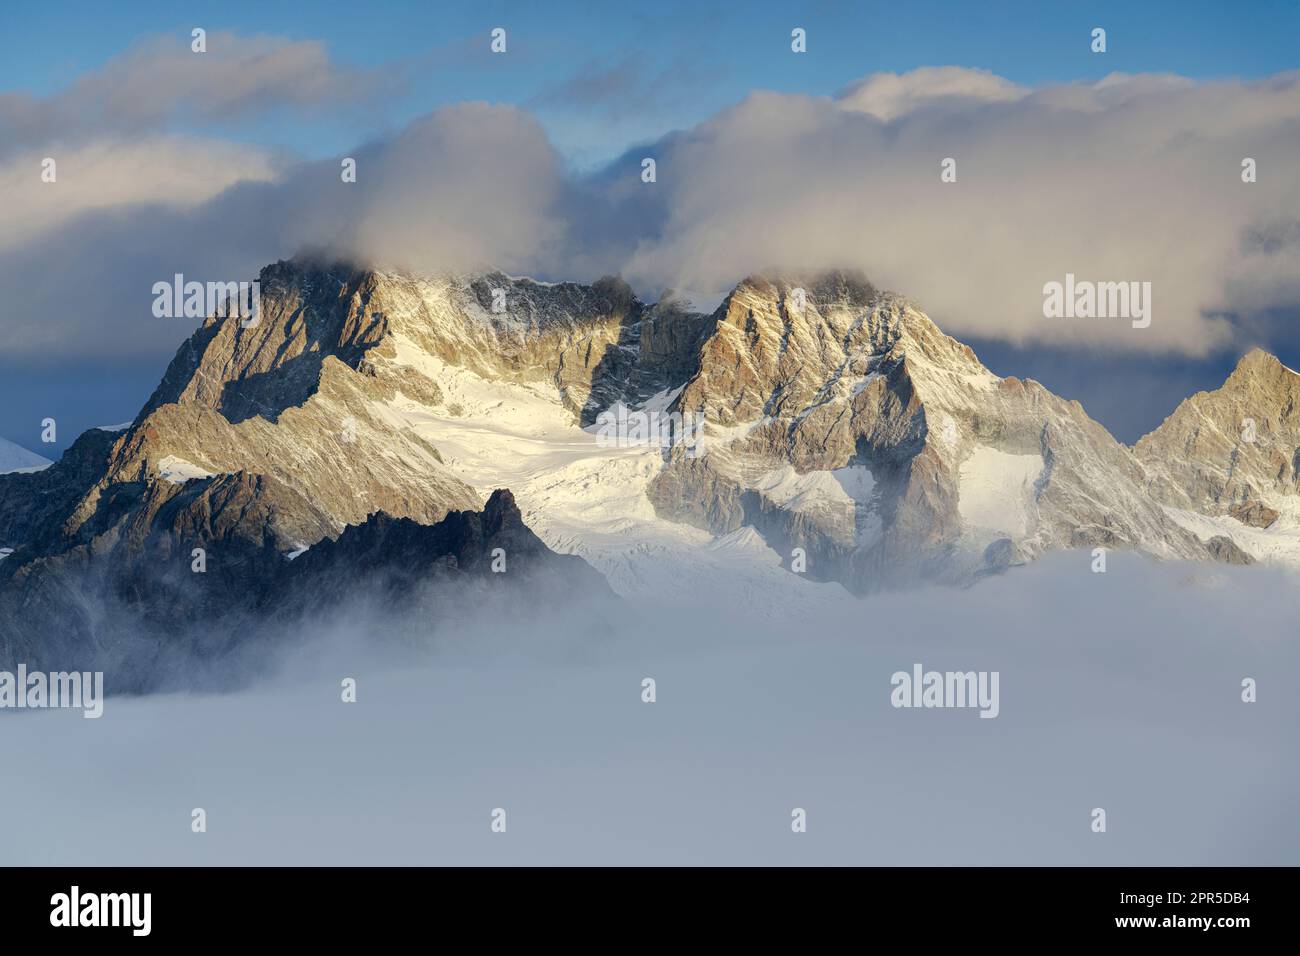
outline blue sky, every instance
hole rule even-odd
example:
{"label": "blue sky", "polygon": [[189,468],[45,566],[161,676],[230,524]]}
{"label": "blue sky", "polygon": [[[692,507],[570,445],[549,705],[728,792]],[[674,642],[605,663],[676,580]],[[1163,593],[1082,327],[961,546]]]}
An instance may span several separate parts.
{"label": "blue sky", "polygon": [[[458,188],[487,203],[503,183],[476,183],[475,157],[439,182],[437,164],[466,159],[455,140],[487,114],[456,112],[457,103],[482,102],[518,107],[490,114],[519,163],[496,174],[540,183],[541,198],[511,194],[533,216],[480,243],[493,265],[550,278],[590,279],[618,271],[652,297],[682,274],[716,290],[794,250],[845,251],[874,279],[914,297],[1000,374],[1032,376],[1083,405],[1124,441],[1138,438],[1194,389],[1216,387],[1246,348],[1259,344],[1300,368],[1300,224],[1294,71],[1300,63],[1300,2],[1141,2],[495,3],[172,2],[0,4],[0,187],[12,160],[26,185],[32,156],[114,147],[121,155],[99,172],[121,195],[107,212],[91,203],[67,220],[44,221],[47,191],[5,198],[11,232],[23,240],[0,245],[0,280],[10,312],[0,311],[0,435],[48,455],[62,450],[83,428],[133,418],[188,328],[147,325],[149,280],[204,264],[245,274],[296,249],[301,233],[266,227],[316,212],[315,177],[365,148],[411,182],[406,193],[362,200],[323,220],[325,232],[357,215],[381,237],[441,228],[478,239],[483,219],[459,223],[447,210]],[[1095,267],[1124,271],[1132,261],[1135,276],[1157,275],[1162,315],[1149,338],[1068,339],[1045,327],[1034,303],[1043,279]],[[188,35],[194,26],[235,37],[208,62],[238,80],[259,37],[288,48],[297,72],[264,71],[251,105],[225,111],[191,89],[169,100],[161,84],[193,78]],[[902,118],[878,115],[880,88],[855,104],[847,93],[873,74],[901,74],[903,86],[927,96],[923,67],[967,67],[958,81],[979,91],[968,107],[904,105]],[[910,172],[961,146],[964,185],[935,207]],[[824,219],[783,246],[760,241],[790,214],[783,190]],[[652,200],[635,179],[641,151],[658,154],[666,175]],[[1242,193],[1235,166],[1246,152],[1261,157],[1261,183]],[[60,419],[60,444],[40,446],[37,423],[48,414]],[[131,98],[161,102],[159,115],[132,126]],[[122,66],[170,50],[169,73]],[[979,69],[1013,88],[1012,104],[983,88]],[[492,27],[508,30],[508,56],[487,52]],[[791,55],[791,28],[807,30],[808,53]],[[1102,93],[1090,85],[1118,73],[1138,76]],[[1090,32],[1107,30],[1106,55],[1090,51]],[[331,95],[299,96],[320,74]],[[782,124],[808,138],[789,151]]]}
{"label": "blue sky", "polygon": [[[187,35],[194,26],[322,41],[335,61],[360,68],[404,67],[405,92],[359,123],[356,116],[283,117],[219,131],[315,156],[335,155],[356,145],[360,125],[376,136],[450,102],[485,100],[531,107],[570,160],[584,166],[612,157],[629,144],[696,123],[757,89],[829,95],[872,71],[901,72],[928,64],[984,68],[1025,86],[1098,79],[1112,71],[1176,73],[1196,78],[1259,77],[1294,68],[1300,35],[1300,5],[1290,0],[1235,3],[1186,0],[1175,2],[907,2],[713,3],[670,0],[639,4],[595,2],[323,2],[306,4],[237,0],[185,3],[133,0],[129,3],[6,3],[0,18],[0,90],[24,89],[47,96],[149,34]],[[565,83],[583,75],[625,83],[632,107],[620,109],[613,89],[609,104],[558,102]],[[497,25],[508,29],[510,56],[485,56],[485,35]],[[789,33],[795,25],[808,30],[808,56],[789,56]],[[1087,40],[1095,25],[1108,30],[1107,55],[1092,55]]]}

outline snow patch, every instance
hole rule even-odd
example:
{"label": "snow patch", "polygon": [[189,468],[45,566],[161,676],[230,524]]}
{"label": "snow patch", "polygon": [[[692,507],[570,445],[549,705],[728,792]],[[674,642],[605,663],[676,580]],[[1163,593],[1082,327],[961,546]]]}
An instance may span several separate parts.
{"label": "snow patch", "polygon": [[852,387],[850,397],[855,397],[874,381],[883,377],[881,373],[877,371],[873,371],[865,376]]}
{"label": "snow patch", "polygon": [[851,505],[868,500],[875,484],[869,469],[864,466],[850,466],[832,471],[813,471],[800,474],[789,463],[760,476],[751,486],[770,500],[788,511],[798,512],[830,506]]}
{"label": "snow patch", "polygon": [[848,497],[857,503],[864,504],[869,501],[876,485],[870,469],[863,465],[852,465],[833,470],[831,474],[840,485]]}
{"label": "snow patch", "polygon": [[1032,522],[1035,483],[1045,467],[1040,454],[1010,454],[985,445],[977,445],[972,453],[960,466],[958,479],[959,515],[968,527],[990,530],[1016,539],[1025,537]]}
{"label": "snow patch", "polygon": [[23,473],[32,473],[41,471],[51,466],[53,462],[22,447],[6,440],[0,438],[0,474]]}
{"label": "snow patch", "polygon": [[1173,521],[1205,543],[1215,536],[1225,536],[1259,563],[1289,566],[1300,566],[1300,501],[1282,499],[1264,502],[1279,512],[1279,517],[1270,527],[1263,529],[1247,525],[1227,515],[1209,516],[1192,511],[1165,506],[1164,511]]}
{"label": "snow patch", "polygon": [[748,438],[752,431],[772,421],[769,416],[747,422],[728,426],[719,424],[706,417],[704,427],[696,435],[695,449],[699,456],[715,450],[721,450],[738,441]]}
{"label": "snow patch", "polygon": [[766,542],[753,526],[746,525],[728,534],[720,536],[709,543],[707,547],[712,553],[737,558],[764,561],[780,566],[781,558]]}
{"label": "snow patch", "polygon": [[213,474],[186,460],[175,456],[167,456],[158,463],[158,470],[161,477],[173,484],[183,484],[191,480],[210,478]]}
{"label": "snow patch", "polygon": [[[646,492],[650,482],[665,467],[661,448],[644,446],[622,447],[599,444],[593,431],[581,429],[550,383],[522,384],[488,380],[467,369],[447,364],[397,335],[398,363],[413,367],[437,381],[444,394],[444,405],[432,409],[400,396],[373,411],[399,428],[410,428],[437,448],[449,470],[485,498],[496,488],[511,488],[527,525],[555,552],[579,555],[602,573],[617,593],[671,603],[693,600],[741,605],[780,618],[796,616],[828,602],[853,600],[840,585],[814,582],[784,570],[780,557],[750,528],[716,539],[705,531],[659,517]],[[863,476],[823,474],[827,492],[850,502],[845,486],[861,489]],[[758,422],[726,428],[708,424],[714,446],[745,435]],[[677,396],[671,390],[651,397],[645,408],[666,409]],[[460,405],[463,415],[450,414],[451,405]]]}
{"label": "snow patch", "polygon": [[652,395],[639,410],[649,413],[655,412],[662,413],[666,412],[677,398],[684,390],[684,385],[674,389],[664,390]]}

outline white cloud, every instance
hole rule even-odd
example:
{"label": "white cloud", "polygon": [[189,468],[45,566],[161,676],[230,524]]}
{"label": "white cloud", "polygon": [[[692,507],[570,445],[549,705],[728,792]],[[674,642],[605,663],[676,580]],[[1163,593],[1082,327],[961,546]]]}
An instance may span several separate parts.
{"label": "white cloud", "polygon": [[539,254],[559,239],[564,225],[553,206],[562,189],[563,166],[540,126],[527,114],[512,107],[467,104],[439,111],[417,122],[360,161],[353,218],[340,224],[339,250],[382,264],[438,271],[537,261]]}
{"label": "white cloud", "polygon": [[44,99],[18,92],[0,93],[0,153],[8,147],[54,142],[64,146],[100,136],[155,129],[176,121],[222,121],[279,108],[306,109],[363,101],[392,89],[399,79],[395,72],[383,69],[365,72],[332,63],[322,43],[262,35],[247,36],[223,31],[208,34],[206,53],[192,52],[189,35],[149,37],[59,92]]}
{"label": "white cloud", "polygon": [[[877,285],[909,294],[953,335],[1196,355],[1236,344],[1246,328],[1257,342],[1295,334],[1282,320],[1300,305],[1300,183],[1293,171],[1300,150],[1300,72],[1253,82],[1196,82],[1172,75],[1112,75],[1097,83],[1026,89],[983,71],[945,67],[871,76],[834,98],[760,92],[689,130],[674,132],[590,174],[568,168],[532,115],[514,107],[471,103],[437,111],[385,140],[356,147],[358,182],[342,184],[337,159],[287,166],[256,150],[176,139],[125,145],[120,133],[95,135],[64,157],[57,188],[38,184],[32,143],[0,170],[0,183],[16,184],[18,236],[0,251],[0,278],[30,275],[36,257],[59,281],[27,284],[11,294],[1,354],[34,348],[95,349],[93,329],[134,312],[104,297],[104,281],[130,295],[137,284],[181,269],[246,273],[306,246],[330,248],[373,263],[433,272],[484,267],[582,280],[620,271],[647,296],[670,286],[716,300],[746,274],[766,268],[862,267]],[[199,100],[213,114],[266,102],[309,103],[345,82],[310,50],[265,40],[277,67],[260,66],[241,89]],[[1152,282],[1153,319],[1145,330],[1122,319],[1046,319],[1042,286],[1069,273],[1086,280]],[[112,331],[115,348],[159,348],[157,330]],[[156,118],[189,96],[181,82],[177,94],[143,111]],[[642,157],[657,158],[657,183],[640,181]],[[1259,182],[1241,182],[1241,160],[1257,161]],[[104,70],[104,81],[137,75],[131,63]],[[957,182],[940,182],[940,163],[955,158]],[[69,290],[98,281],[94,297]],[[116,104],[123,94],[113,89],[100,98]],[[113,240],[128,225],[131,242]]]}
{"label": "white cloud", "polygon": [[6,229],[0,233],[0,253],[12,245],[28,243],[83,213],[150,202],[176,209],[195,208],[236,183],[273,180],[276,166],[269,152],[219,140],[204,140],[162,135],[128,140],[104,139],[54,152],[56,182],[42,181],[44,153],[39,151],[10,156],[0,162],[0,194],[5,196]]}
{"label": "white cloud", "polygon": [[873,74],[849,86],[836,97],[841,108],[870,114],[883,121],[888,121],[914,111],[923,106],[929,107],[941,103],[951,109],[969,108],[973,104],[996,102],[1013,102],[1029,95],[1030,91],[990,72],[956,67],[923,67],[905,74],[887,73]]}
{"label": "white cloud", "polygon": [[[723,291],[739,274],[771,264],[797,269],[839,264],[863,267],[877,283],[916,297],[948,331],[1027,341],[1100,343],[1122,348],[1203,352],[1228,341],[1231,326],[1215,314],[1243,306],[1228,286],[1253,257],[1241,238],[1264,218],[1300,221],[1300,189],[1290,158],[1300,152],[1300,86],[1296,73],[1257,83],[1202,83],[1162,76],[1112,76],[1093,86],[1069,85],[1028,92],[984,73],[950,68],[870,78],[837,100],[760,93],[657,149],[666,222],[656,235],[639,245],[626,268],[644,282]],[[1150,329],[1136,330],[1123,321],[1044,319],[1042,285],[1068,273],[1098,281],[1152,281],[1155,317]],[[1300,264],[1293,250],[1269,263],[1268,283],[1294,283]],[[1259,163],[1259,183],[1241,182],[1241,160],[1250,155]],[[940,182],[940,162],[950,156],[957,162],[957,182]]]}

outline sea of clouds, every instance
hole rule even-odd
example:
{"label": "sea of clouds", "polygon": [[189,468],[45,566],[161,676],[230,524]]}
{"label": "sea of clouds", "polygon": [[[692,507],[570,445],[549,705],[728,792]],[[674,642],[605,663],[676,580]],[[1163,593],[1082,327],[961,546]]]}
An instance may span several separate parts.
{"label": "sea of clouds", "polygon": [[[964,590],[930,589],[871,597],[808,619],[754,618],[743,607],[685,606],[668,595],[601,612],[557,610],[524,627],[483,612],[420,644],[372,610],[333,615],[336,623],[251,664],[243,690],[109,698],[100,720],[84,720],[76,710],[0,714],[0,738],[11,782],[0,801],[10,822],[3,858],[13,864],[1282,864],[1300,863],[1300,838],[1292,821],[1300,789],[1295,747],[1300,718],[1300,650],[1293,631],[1300,600],[1293,576],[1265,569],[1158,563],[1112,554],[1108,573],[1093,574],[1087,553],[1062,554]],[[927,669],[1000,672],[1000,716],[982,720],[975,709],[894,709],[889,678],[916,663]],[[357,679],[357,702],[341,702],[342,678]],[[206,810],[207,833],[191,833],[192,809]],[[791,832],[792,809],[807,811],[807,833]],[[1241,681],[1257,680],[1258,702],[1242,702]],[[1091,831],[1093,808],[1106,810],[1107,832]],[[506,833],[489,828],[495,808],[507,810]],[[656,680],[656,702],[642,702],[642,680]]]}

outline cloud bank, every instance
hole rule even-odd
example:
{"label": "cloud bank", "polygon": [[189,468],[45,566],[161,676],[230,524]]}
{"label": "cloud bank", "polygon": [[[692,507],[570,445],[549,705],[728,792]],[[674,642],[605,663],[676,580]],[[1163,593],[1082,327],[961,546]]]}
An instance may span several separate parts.
{"label": "cloud bank", "polygon": [[[353,75],[330,63],[316,44],[222,36],[226,63],[146,45],[44,102],[10,93],[0,101],[0,123],[9,134],[0,173],[17,225],[0,244],[0,283],[6,290],[0,357],[170,352],[190,327],[160,330],[148,310],[150,284],[177,271],[224,279],[251,277],[262,264],[313,246],[376,264],[427,272],[499,267],[513,273],[585,280],[620,272],[650,299],[668,288],[687,290],[708,307],[742,276],[766,268],[862,267],[878,285],[911,295],[950,333],[1018,343],[1202,355],[1218,349],[1300,346],[1300,180],[1292,173],[1300,145],[1300,72],[1254,81],[1197,82],[1169,75],[1112,75],[1097,83],[1026,88],[984,71],[947,67],[874,75],[828,97],[759,92],[690,129],[672,132],[593,172],[575,173],[530,112],[513,106],[470,103],[437,111],[385,139],[356,145],[357,182],[342,182],[339,158],[293,163],[259,149],[156,132],[124,142],[126,131],[163,128],[178,111],[225,118],[371,95],[384,77]],[[1151,282],[1153,322],[1142,330],[1121,319],[1048,319],[1043,316],[1043,286],[1068,274],[1095,282]],[[42,183],[38,156],[58,152],[60,180]],[[55,128],[78,131],[75,145],[59,147]],[[1242,182],[1244,158],[1255,160],[1258,182]],[[939,178],[944,159],[955,159],[956,182]],[[656,160],[656,182],[641,180],[645,157]]]}
{"label": "cloud bank", "polygon": [[204,53],[193,52],[190,38],[154,37],[145,39],[53,96],[39,97],[19,90],[0,93],[0,156],[16,148],[46,145],[64,147],[100,137],[117,137],[155,130],[172,123],[198,124],[232,120],[277,110],[305,111],[369,101],[398,89],[399,73],[391,70],[360,71],[332,63],[322,43],[262,35],[245,36],[225,30],[206,35]]}
{"label": "cloud bank", "polygon": [[[594,620],[565,613],[512,628],[464,623],[397,659],[377,653],[372,641],[389,632],[384,621],[347,615],[327,639],[289,654],[280,672],[237,694],[109,697],[101,720],[84,720],[78,711],[0,713],[0,737],[12,766],[44,784],[7,795],[8,813],[25,824],[6,839],[7,860],[20,865],[514,864],[1157,865],[1295,865],[1300,859],[1294,811],[1300,785],[1294,750],[1300,656],[1293,634],[1298,592],[1289,576],[1268,570],[1156,564],[1115,553],[1106,574],[1092,574],[1083,552],[1058,555],[972,588],[881,596],[783,620],[756,617],[741,606],[697,606],[674,594],[628,610],[602,634],[587,633]],[[999,671],[1000,714],[983,720],[974,709],[895,709],[890,675],[919,663],[930,670]],[[344,676],[357,679],[357,703],[340,702]],[[208,833],[189,831],[194,807],[207,811]],[[1240,700],[1243,677],[1258,681],[1257,703]],[[791,833],[791,810],[807,811],[807,833]],[[507,810],[507,833],[490,832],[490,813]],[[1107,811],[1106,833],[1091,831],[1093,808]],[[641,702],[645,677],[656,680],[656,703]]]}

